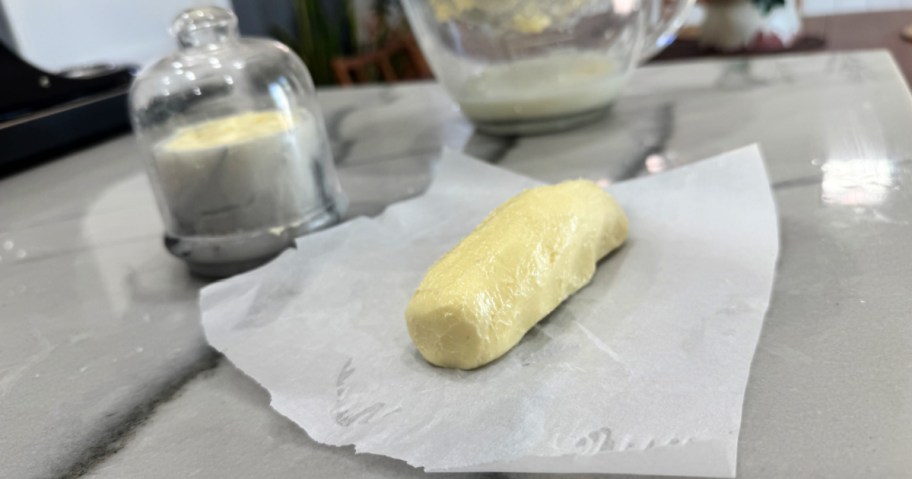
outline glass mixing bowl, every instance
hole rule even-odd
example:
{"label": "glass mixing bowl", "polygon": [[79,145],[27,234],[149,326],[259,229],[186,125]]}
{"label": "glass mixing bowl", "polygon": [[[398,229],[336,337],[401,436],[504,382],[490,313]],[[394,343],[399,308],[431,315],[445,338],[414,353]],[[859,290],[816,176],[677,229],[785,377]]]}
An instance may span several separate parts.
{"label": "glass mixing bowl", "polygon": [[414,32],[436,76],[465,114],[484,132],[507,135],[545,133],[574,127],[600,117],[617,97],[634,67],[669,43],[682,23],[694,0],[404,0],[404,6]]}

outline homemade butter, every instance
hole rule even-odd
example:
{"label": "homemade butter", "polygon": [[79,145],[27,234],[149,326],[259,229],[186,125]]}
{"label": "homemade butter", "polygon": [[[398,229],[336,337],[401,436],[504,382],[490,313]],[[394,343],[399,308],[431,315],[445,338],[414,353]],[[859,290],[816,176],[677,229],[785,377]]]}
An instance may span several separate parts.
{"label": "homemade butter", "polygon": [[626,216],[614,199],[589,180],[577,180],[527,190],[497,208],[469,235],[431,267],[407,307],[405,315],[410,336],[424,358],[431,363],[442,367],[473,369],[493,361],[514,347],[528,331],[567,298],[591,280],[598,261],[623,243],[627,236],[628,224]]}

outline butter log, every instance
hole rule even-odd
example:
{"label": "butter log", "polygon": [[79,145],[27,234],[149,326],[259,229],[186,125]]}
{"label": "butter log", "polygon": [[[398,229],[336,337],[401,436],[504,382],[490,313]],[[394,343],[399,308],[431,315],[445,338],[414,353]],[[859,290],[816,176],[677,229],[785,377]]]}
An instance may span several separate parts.
{"label": "butter log", "polygon": [[577,180],[528,190],[514,197],[496,209],[469,235],[430,268],[408,305],[405,314],[409,333],[418,350],[427,361],[437,366],[462,369],[474,369],[497,359],[517,344],[528,331],[562,302],[589,282],[594,274],[598,261],[623,243],[627,236],[628,224],[625,214],[615,200],[591,181]]}

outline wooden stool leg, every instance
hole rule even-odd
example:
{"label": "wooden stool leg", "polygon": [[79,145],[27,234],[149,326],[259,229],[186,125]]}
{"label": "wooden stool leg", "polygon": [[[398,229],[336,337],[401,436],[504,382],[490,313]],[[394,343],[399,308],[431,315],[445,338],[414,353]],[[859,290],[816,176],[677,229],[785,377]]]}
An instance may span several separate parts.
{"label": "wooden stool leg", "polygon": [[334,73],[339,84],[343,86],[349,86],[354,83],[347,67],[346,62],[342,59],[336,57],[331,63]]}

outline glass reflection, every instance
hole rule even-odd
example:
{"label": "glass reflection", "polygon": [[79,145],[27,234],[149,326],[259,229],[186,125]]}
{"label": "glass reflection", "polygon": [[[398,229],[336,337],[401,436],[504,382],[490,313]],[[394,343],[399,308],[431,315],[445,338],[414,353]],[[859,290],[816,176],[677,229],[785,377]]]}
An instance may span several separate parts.
{"label": "glass reflection", "polygon": [[645,163],[646,168],[649,173],[656,173],[664,171],[668,168],[668,163],[667,159],[663,156],[659,154],[651,154],[646,158]]}
{"label": "glass reflection", "polygon": [[825,203],[856,206],[872,206],[882,204],[887,198],[895,182],[895,165],[890,159],[831,159],[822,166],[823,175],[822,186],[822,199]]}

